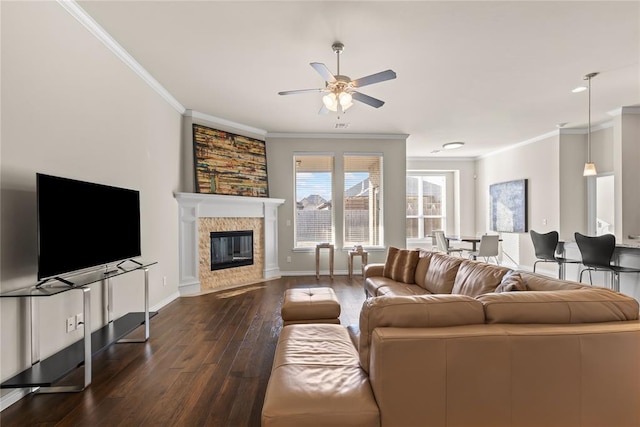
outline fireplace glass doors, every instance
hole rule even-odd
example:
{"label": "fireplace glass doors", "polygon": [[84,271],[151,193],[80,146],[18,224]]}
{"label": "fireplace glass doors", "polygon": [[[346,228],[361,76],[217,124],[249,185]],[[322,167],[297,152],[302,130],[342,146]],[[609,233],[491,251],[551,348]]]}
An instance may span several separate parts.
{"label": "fireplace glass doors", "polygon": [[233,231],[210,232],[211,261],[211,271],[242,266],[253,265],[253,230]]}

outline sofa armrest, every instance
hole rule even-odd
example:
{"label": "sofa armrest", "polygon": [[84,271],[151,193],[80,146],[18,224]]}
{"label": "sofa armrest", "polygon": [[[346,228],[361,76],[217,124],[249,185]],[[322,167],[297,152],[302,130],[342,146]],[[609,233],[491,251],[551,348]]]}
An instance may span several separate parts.
{"label": "sofa armrest", "polygon": [[364,274],[363,279],[366,279],[365,280],[370,277],[374,277],[383,276],[384,267],[384,263],[370,263],[372,264],[367,264],[364,268]]}
{"label": "sofa armrest", "polygon": [[400,296],[387,297],[383,296],[368,299],[364,302],[360,314],[359,328],[360,332],[358,346],[360,362],[363,369],[368,372],[369,366],[371,337],[374,330],[379,327],[394,327],[409,328],[453,326],[484,323],[485,317],[482,303],[473,298],[463,295],[440,294],[440,295]]}

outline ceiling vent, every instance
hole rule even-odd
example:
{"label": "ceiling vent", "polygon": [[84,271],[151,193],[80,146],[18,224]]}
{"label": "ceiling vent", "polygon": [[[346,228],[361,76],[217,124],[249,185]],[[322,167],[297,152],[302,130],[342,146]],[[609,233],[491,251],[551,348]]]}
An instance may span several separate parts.
{"label": "ceiling vent", "polygon": [[348,123],[336,123],[335,125],[335,129],[346,129],[348,128],[350,124]]}

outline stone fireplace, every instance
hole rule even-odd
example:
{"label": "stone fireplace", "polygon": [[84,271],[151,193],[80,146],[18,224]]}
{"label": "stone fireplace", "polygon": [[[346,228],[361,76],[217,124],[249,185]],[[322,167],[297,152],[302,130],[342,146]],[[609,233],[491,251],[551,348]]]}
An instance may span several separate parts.
{"label": "stone fireplace", "polygon": [[[179,206],[179,290],[181,295],[187,295],[209,290],[225,289],[280,276],[277,253],[277,208],[284,203],[284,199],[243,197],[220,195],[185,193],[175,193]],[[211,234],[226,231],[235,232],[241,230],[253,230],[253,264],[225,269],[211,270]]]}

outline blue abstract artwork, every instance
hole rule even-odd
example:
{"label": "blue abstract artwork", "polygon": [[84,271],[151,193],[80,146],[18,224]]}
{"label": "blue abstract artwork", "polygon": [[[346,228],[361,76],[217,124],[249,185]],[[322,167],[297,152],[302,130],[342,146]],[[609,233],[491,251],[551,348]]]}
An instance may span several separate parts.
{"label": "blue abstract artwork", "polygon": [[490,227],[491,231],[504,232],[522,233],[528,231],[528,196],[527,189],[528,179],[517,180],[494,184],[490,185]]}

